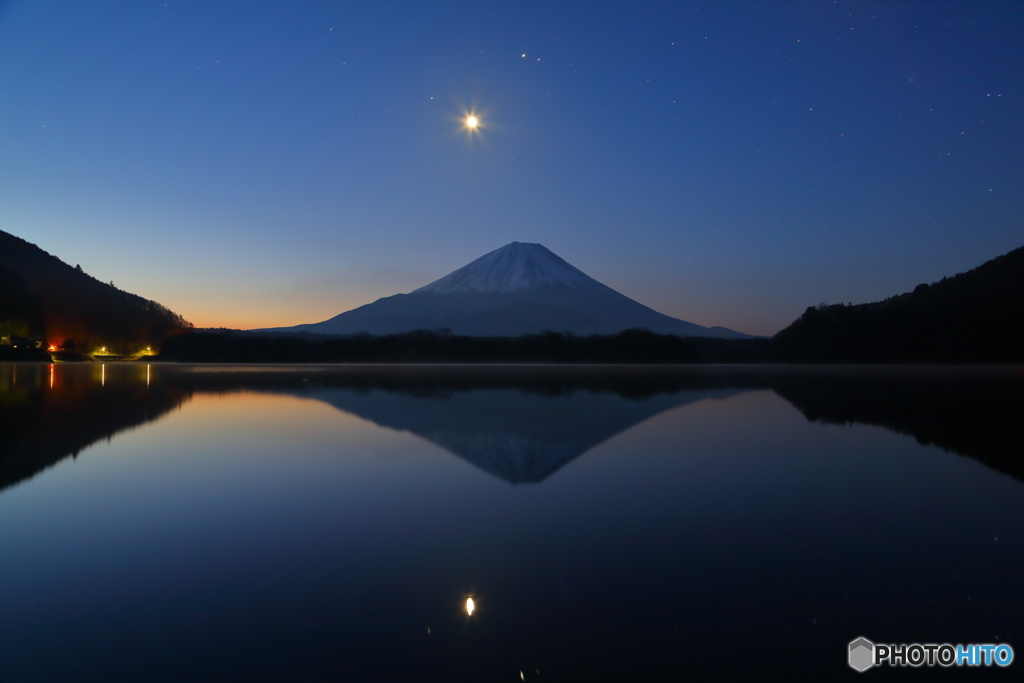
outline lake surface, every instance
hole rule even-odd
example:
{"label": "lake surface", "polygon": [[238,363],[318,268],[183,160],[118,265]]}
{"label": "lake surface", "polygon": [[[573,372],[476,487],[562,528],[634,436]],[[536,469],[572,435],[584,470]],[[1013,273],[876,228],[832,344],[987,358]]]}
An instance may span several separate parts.
{"label": "lake surface", "polygon": [[[1009,643],[1024,657],[1024,372],[1021,368],[471,367],[80,365],[0,365],[3,416],[0,470],[0,678],[5,681],[513,681],[824,680],[858,676],[846,664],[846,643],[861,635],[876,642]],[[1006,670],[872,670],[867,676],[1016,677],[1019,661]]]}

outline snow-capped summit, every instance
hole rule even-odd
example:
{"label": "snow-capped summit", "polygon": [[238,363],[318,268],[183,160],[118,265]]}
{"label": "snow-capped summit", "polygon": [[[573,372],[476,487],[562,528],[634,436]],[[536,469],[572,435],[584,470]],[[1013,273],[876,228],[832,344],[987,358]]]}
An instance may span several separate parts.
{"label": "snow-capped summit", "polygon": [[323,322],[262,331],[287,332],[307,332],[343,335],[363,332],[378,335],[425,329],[447,329],[456,334],[476,336],[516,336],[551,330],[583,335],[616,333],[625,329],[640,328],[683,336],[742,337],[746,335],[721,327],[707,328],[659,313],[593,279],[539,244],[512,242],[427,285],[407,294],[397,294],[340,314]]}
{"label": "snow-capped summit", "polygon": [[449,274],[414,291],[417,292],[433,292],[445,294],[462,293],[509,293],[545,285],[564,285],[583,291],[605,287],[556,255],[541,244],[512,242],[479,258]]}

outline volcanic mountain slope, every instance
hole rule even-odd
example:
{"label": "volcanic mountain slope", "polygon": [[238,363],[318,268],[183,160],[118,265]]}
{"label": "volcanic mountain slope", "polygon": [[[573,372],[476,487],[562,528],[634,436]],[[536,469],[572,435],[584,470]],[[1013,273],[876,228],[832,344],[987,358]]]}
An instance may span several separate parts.
{"label": "volcanic mountain slope", "polygon": [[410,293],[391,296],[338,315],[324,322],[260,331],[305,332],[340,335],[362,333],[381,335],[423,329],[449,329],[455,334],[475,336],[515,336],[552,330],[583,335],[616,333],[626,329],[645,328],[655,332],[691,336],[738,338],[749,336],[721,327],[707,328],[659,313],[598,282],[539,244],[513,242],[478,259],[440,279]]}

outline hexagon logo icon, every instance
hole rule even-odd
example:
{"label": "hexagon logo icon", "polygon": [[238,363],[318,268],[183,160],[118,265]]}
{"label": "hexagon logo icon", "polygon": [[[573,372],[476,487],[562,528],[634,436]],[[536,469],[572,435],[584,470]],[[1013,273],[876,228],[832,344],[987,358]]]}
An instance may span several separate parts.
{"label": "hexagon logo icon", "polygon": [[863,672],[873,666],[874,662],[874,644],[865,638],[860,637],[849,643],[848,658],[849,666],[859,672]]}

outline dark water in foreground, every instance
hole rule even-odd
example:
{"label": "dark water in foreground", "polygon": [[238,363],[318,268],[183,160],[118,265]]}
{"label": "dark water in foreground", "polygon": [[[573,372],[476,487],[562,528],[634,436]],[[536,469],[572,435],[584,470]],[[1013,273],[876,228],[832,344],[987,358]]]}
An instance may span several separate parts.
{"label": "dark water in foreground", "polygon": [[[859,676],[846,665],[846,644],[859,635],[878,642],[1010,643],[1021,661],[1001,670],[871,670],[863,676],[1015,679],[1024,663],[1024,378],[1022,368],[654,368],[278,367],[7,364],[0,366],[0,399],[3,409],[0,478],[0,677],[4,681],[495,681],[828,680]],[[478,607],[470,618],[463,608],[469,595]]]}

